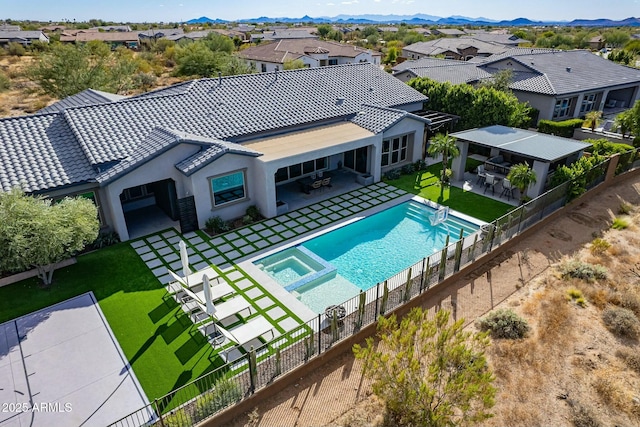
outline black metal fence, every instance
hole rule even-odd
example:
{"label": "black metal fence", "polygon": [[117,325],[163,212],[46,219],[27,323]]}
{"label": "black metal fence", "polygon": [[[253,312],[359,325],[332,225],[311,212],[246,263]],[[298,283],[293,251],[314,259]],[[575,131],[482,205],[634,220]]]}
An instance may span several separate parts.
{"label": "black metal fence", "polygon": [[[240,359],[219,368],[168,394],[113,424],[113,426],[146,426],[179,427],[193,425],[236,403],[275,380],[279,376],[293,370],[332,347],[335,343],[356,333],[363,327],[377,321],[378,317],[406,303],[458,271],[521,233],[565,205],[570,199],[573,182],[567,182],[520,206],[492,222],[482,226],[479,232],[453,242],[446,247],[373,287],[346,301],[336,309],[307,322],[306,326],[289,333],[293,344],[281,349],[278,344],[285,341],[280,337],[252,350]],[[604,180],[610,159],[594,168],[587,175],[586,188],[593,188]],[[618,173],[630,170],[632,162],[628,162]],[[636,149],[629,158],[637,157]]]}

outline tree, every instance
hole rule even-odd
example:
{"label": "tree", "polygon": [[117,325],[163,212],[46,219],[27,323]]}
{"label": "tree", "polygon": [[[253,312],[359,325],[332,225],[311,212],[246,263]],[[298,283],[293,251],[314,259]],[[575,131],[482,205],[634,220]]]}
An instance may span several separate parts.
{"label": "tree", "polygon": [[496,73],[495,73],[491,79],[482,82],[481,85],[483,87],[493,88],[499,91],[511,94],[510,84],[511,84],[513,80],[513,74],[512,70],[508,69],[503,69],[505,70],[500,70]]}
{"label": "tree", "polygon": [[91,43],[84,45],[55,44],[47,52],[43,53],[38,62],[27,70],[27,77],[38,84],[43,92],[58,98],[64,98],[91,88],[116,93],[130,87],[137,66],[134,60],[117,52],[111,52],[103,42]]}
{"label": "tree", "polygon": [[326,39],[328,34],[332,31],[332,29],[331,25],[327,24],[322,24],[317,27],[317,31],[321,39]]}
{"label": "tree", "polygon": [[620,130],[623,136],[626,137],[628,131],[632,134],[637,138],[640,137],[640,101],[636,101],[633,107],[628,110],[622,112],[617,115],[614,121],[614,123]]}
{"label": "tree", "polygon": [[625,45],[630,39],[629,34],[623,31],[619,30],[613,30],[604,32],[603,37],[607,45],[615,48],[619,48]]}
{"label": "tree", "polygon": [[442,155],[442,165],[441,184],[445,185],[448,181],[448,176],[447,169],[448,171],[449,158],[454,158],[460,155],[460,151],[456,143],[456,138],[448,135],[448,133],[444,134],[440,133],[433,137],[428,148],[428,153],[433,156],[438,155]]}
{"label": "tree", "polygon": [[91,200],[82,198],[66,198],[57,203],[39,196],[31,197],[17,188],[7,192],[0,192],[0,271],[22,271],[36,267],[39,277],[45,285],[50,285],[56,264],[82,249],[98,237],[99,225],[96,206]]}
{"label": "tree", "polygon": [[521,199],[523,201],[526,195],[526,191],[531,184],[535,184],[537,181],[537,177],[535,171],[529,167],[528,163],[520,163],[512,166],[506,178],[520,191]]}
{"label": "tree", "polygon": [[384,61],[385,64],[395,64],[397,60],[398,54],[398,49],[394,46],[390,47],[389,47],[386,55]]}
{"label": "tree", "polygon": [[183,46],[179,46],[176,52],[176,61],[177,65],[176,74],[183,76],[191,76],[208,77],[215,76],[216,73],[221,70],[220,56],[209,49],[204,43],[198,42],[194,42]]}
{"label": "tree", "polygon": [[305,68],[306,66],[303,60],[299,59],[295,59],[297,60],[286,60],[283,65],[283,69],[285,70],[289,70]]}
{"label": "tree", "polygon": [[353,350],[356,358],[364,361],[363,374],[373,380],[373,392],[384,401],[390,423],[399,426],[428,426],[433,427],[464,426],[484,420],[492,416],[488,410],[493,407],[496,390],[493,385],[494,378],[485,360],[485,351],[489,344],[487,333],[473,333],[463,331],[464,319],[450,323],[450,313],[445,310],[438,311],[433,320],[420,308],[415,308],[398,323],[394,315],[388,318],[381,317],[378,322],[378,335],[380,342],[376,349],[373,338],[368,338],[365,347],[355,344]]}
{"label": "tree", "polygon": [[595,111],[595,110],[587,113],[585,117],[586,119],[590,124],[591,131],[594,132],[596,127],[597,127],[598,122],[602,116],[602,112],[600,111]]}

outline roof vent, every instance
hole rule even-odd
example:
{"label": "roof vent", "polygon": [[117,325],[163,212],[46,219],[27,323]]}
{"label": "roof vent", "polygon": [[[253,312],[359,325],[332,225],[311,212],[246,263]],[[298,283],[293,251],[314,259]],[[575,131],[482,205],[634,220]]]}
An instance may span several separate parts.
{"label": "roof vent", "polygon": [[345,98],[341,97],[338,97],[336,101],[336,105],[339,106],[343,105],[345,101]]}
{"label": "roof vent", "polygon": [[569,72],[571,72],[571,67],[566,67],[566,71]]}

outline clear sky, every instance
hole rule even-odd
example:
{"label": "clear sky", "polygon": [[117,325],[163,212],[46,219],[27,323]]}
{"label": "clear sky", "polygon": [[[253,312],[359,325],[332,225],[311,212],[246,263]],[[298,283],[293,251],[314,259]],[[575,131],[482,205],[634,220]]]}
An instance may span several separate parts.
{"label": "clear sky", "polygon": [[606,18],[614,20],[640,16],[640,0],[536,0],[532,1],[514,0],[297,0],[124,0],[0,0],[0,19],[55,21],[86,21],[93,18],[119,22],[179,22],[203,16],[228,20],[239,20],[264,16],[297,18],[307,15],[313,17],[327,16],[332,17],[342,14],[356,15],[365,14],[412,14],[420,13],[442,17],[458,15],[474,18],[481,17],[497,20],[525,17],[534,20],[564,20]]}

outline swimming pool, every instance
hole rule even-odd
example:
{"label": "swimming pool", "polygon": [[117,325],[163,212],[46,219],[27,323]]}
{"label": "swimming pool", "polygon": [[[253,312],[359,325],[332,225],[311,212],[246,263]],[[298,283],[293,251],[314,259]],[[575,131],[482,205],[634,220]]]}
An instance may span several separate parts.
{"label": "swimming pool", "polygon": [[[321,313],[327,305],[341,303],[354,296],[361,290],[366,290],[414,264],[444,247],[448,234],[452,242],[458,239],[461,228],[465,237],[478,230],[479,225],[451,215],[442,223],[432,226],[430,221],[437,210],[422,203],[411,200],[306,241],[302,244],[254,262],[260,268],[268,273],[273,264],[282,261],[279,254],[286,253],[286,259],[299,258],[299,262],[304,263],[304,257],[311,253],[318,259],[334,268],[326,270],[326,275],[315,269],[316,276],[292,289],[287,289],[316,313]],[[292,284],[270,274],[279,283],[286,288]],[[306,273],[296,279],[304,278]]]}

